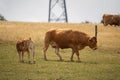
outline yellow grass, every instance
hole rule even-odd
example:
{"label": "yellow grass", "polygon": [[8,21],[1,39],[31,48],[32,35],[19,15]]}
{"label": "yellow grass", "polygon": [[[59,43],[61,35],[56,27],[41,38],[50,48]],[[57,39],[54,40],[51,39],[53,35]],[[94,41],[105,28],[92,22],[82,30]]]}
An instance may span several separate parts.
{"label": "yellow grass", "polygon": [[[74,55],[74,62],[70,62],[71,51],[70,49],[64,50],[60,50],[60,53],[64,60],[65,61],[60,62],[58,57],[54,54],[54,49],[49,48],[47,52],[48,61],[44,61],[43,56],[42,50],[43,46],[43,41],[46,30],[47,31],[54,28],[61,29],[70,29],[79,30],[86,33],[91,36],[94,36],[94,29],[95,24],[68,24],[60,23],[56,24],[50,23],[33,23],[13,22],[0,22],[0,80],[120,80],[120,30],[120,25],[119,27],[115,27],[111,26],[105,27],[101,24],[97,24],[98,26],[98,50],[94,51],[95,52],[92,51],[88,48],[85,49],[80,51],[80,57],[82,62],[80,63],[76,63],[77,58],[78,57]],[[25,63],[20,63],[17,61],[19,61],[16,49],[15,48],[15,44],[18,39],[23,38],[29,38],[27,37],[31,37],[35,43],[35,52],[36,64],[27,64],[27,54],[25,54]],[[31,59],[32,61],[32,57],[31,55]]]}
{"label": "yellow grass", "polygon": [[[64,23],[33,23],[17,22],[0,22],[0,42],[11,42],[15,43],[18,39],[22,39],[26,38],[31,37],[35,43],[42,46],[43,45],[43,41],[46,30],[47,32],[50,29],[68,29],[79,30],[86,33],[91,36],[94,36],[94,29],[95,24],[80,24]],[[120,27],[116,27],[110,26],[105,27],[101,24],[97,24],[98,26],[98,48],[107,49],[115,49],[119,50],[120,48]]]}

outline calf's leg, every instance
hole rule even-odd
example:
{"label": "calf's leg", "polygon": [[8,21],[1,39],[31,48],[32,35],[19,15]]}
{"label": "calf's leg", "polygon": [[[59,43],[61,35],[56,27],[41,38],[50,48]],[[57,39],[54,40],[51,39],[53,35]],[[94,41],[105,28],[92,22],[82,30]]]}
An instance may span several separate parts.
{"label": "calf's leg", "polygon": [[30,63],[30,51],[28,51],[28,63]]}
{"label": "calf's leg", "polygon": [[35,64],[36,63],[35,56],[35,50],[32,51],[33,55],[33,63]]}
{"label": "calf's leg", "polygon": [[19,51],[18,50],[19,60],[21,63],[21,59],[22,55],[21,57],[21,52]]}
{"label": "calf's leg", "polygon": [[24,62],[24,52],[22,52],[22,58],[21,62]]}
{"label": "calf's leg", "polygon": [[35,56],[35,48],[34,45],[31,49],[32,54],[33,58],[33,63],[35,64],[36,63]]}

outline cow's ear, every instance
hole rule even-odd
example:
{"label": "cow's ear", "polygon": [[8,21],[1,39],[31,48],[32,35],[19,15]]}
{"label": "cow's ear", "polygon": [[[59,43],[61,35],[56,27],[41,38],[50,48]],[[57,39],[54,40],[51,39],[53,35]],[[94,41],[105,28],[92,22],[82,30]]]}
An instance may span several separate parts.
{"label": "cow's ear", "polygon": [[96,41],[97,40],[96,37],[92,37],[92,39]]}
{"label": "cow's ear", "polygon": [[88,40],[91,42],[95,42],[97,40],[96,37],[93,37]]}

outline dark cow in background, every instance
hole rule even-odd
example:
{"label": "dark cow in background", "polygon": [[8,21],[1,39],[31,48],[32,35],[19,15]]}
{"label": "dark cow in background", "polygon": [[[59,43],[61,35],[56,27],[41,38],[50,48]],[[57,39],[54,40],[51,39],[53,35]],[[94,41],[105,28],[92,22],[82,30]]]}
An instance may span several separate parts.
{"label": "dark cow in background", "polygon": [[108,14],[104,14],[103,17],[102,24],[103,22],[104,26],[111,25],[120,26],[120,15],[116,15]]}
{"label": "dark cow in background", "polygon": [[44,59],[47,60],[46,56],[46,52],[50,44],[54,49],[55,47],[55,52],[60,59],[61,61],[62,59],[62,58],[59,53],[59,48],[63,49],[70,48],[72,49],[71,61],[73,61],[73,56],[75,52],[78,58],[78,61],[80,61],[79,54],[79,50],[83,49],[87,46],[89,46],[91,49],[96,50],[97,48],[97,41],[96,37],[91,37],[89,36],[85,33],[75,30],[62,30],[52,29],[54,30],[50,30],[46,32],[44,42],[44,52],[43,50],[44,54]]}
{"label": "dark cow in background", "polygon": [[35,57],[34,59],[35,55],[35,47],[33,41],[32,42],[31,38],[23,40],[18,40],[16,46],[17,51],[19,55],[19,58],[20,62],[24,62],[24,58],[23,60],[24,56],[24,52],[27,52],[28,54],[28,61],[30,64],[30,50],[32,52],[33,58],[33,63],[35,63]]}

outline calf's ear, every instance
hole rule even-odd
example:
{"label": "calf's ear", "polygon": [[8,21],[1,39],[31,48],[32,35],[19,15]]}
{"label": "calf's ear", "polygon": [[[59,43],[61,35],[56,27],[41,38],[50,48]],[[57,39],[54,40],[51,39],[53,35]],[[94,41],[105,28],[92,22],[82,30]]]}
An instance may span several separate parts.
{"label": "calf's ear", "polygon": [[29,40],[31,40],[31,37],[29,37]]}

